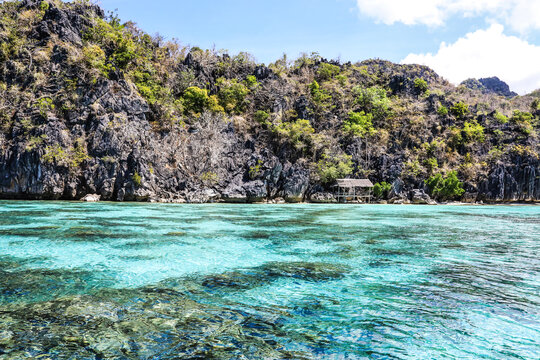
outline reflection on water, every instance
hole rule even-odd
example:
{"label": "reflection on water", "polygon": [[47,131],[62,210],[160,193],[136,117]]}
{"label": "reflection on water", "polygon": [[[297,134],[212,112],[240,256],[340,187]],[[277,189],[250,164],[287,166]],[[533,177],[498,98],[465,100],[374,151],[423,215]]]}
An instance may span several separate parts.
{"label": "reflection on water", "polygon": [[540,331],[540,207],[461,207],[304,205],[284,206],[228,205],[98,204],[0,201],[0,359],[48,358],[53,359],[432,359],[449,358],[538,359]]}

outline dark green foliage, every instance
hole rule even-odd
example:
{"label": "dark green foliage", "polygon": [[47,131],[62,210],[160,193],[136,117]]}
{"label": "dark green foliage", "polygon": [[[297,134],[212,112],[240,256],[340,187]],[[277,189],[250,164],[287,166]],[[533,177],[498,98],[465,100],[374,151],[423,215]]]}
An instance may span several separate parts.
{"label": "dark green foliage", "polygon": [[392,188],[391,184],[388,183],[383,181],[384,182],[377,183],[374,185],[373,192],[375,198],[380,199],[386,199],[388,196]]}
{"label": "dark green foliage", "polygon": [[462,196],[465,191],[462,186],[463,184],[458,180],[456,171],[451,171],[445,177],[440,173],[435,174],[425,181],[426,186],[428,187],[431,196],[441,201],[458,199]]}

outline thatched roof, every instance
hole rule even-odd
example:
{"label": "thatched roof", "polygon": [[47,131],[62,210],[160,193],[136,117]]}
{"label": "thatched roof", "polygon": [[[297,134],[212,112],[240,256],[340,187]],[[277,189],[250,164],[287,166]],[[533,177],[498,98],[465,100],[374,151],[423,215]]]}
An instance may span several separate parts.
{"label": "thatched roof", "polygon": [[339,179],[335,181],[337,182],[336,186],[338,186],[342,188],[351,188],[355,187],[366,188],[371,188],[374,186],[370,180],[368,179]]}

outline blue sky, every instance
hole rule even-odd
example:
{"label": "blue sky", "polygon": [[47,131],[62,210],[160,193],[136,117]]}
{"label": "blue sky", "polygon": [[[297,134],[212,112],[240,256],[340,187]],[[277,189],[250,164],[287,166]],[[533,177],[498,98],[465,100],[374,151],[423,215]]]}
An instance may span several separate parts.
{"label": "blue sky", "polygon": [[132,20],[150,34],[159,33],[168,39],[176,38],[183,44],[207,48],[226,49],[231,53],[246,51],[252,53],[259,62],[268,63],[276,60],[284,53],[293,59],[303,52],[317,51],[324,57],[331,59],[339,58],[343,61],[358,61],[370,58],[381,58],[396,62],[408,62],[423,63],[432,67],[443,76],[456,83],[468,77],[499,76],[519,92],[524,93],[540,87],[540,34],[540,0],[475,0],[475,2],[462,0],[287,0],[260,1],[252,0],[155,0],[151,1],[133,0],[102,0],[98,3],[107,10],[116,11],[122,20]]}

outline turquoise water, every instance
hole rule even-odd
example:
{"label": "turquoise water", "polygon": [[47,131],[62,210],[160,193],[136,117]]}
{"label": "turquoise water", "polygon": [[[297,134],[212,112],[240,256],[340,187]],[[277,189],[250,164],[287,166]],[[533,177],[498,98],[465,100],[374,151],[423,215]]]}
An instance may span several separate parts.
{"label": "turquoise water", "polygon": [[305,205],[196,205],[41,202],[18,202],[0,201],[0,360],[38,357],[54,359],[481,359],[540,359],[540,206],[479,206]]}

